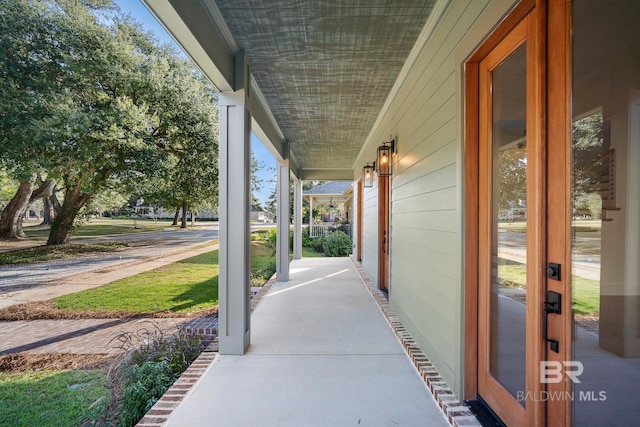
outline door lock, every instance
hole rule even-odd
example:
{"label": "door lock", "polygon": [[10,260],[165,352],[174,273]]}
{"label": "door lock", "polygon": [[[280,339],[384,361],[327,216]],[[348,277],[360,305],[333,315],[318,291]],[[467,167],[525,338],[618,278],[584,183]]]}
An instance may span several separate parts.
{"label": "door lock", "polygon": [[546,272],[549,279],[560,281],[561,279],[561,265],[558,263],[553,263],[549,262],[547,267]]}
{"label": "door lock", "polygon": [[550,343],[550,349],[555,352],[559,354],[559,341],[552,338],[548,338],[547,329],[547,316],[550,314],[561,314],[561,294],[553,291],[547,291],[546,300],[543,304],[544,304],[543,312],[543,340]]}

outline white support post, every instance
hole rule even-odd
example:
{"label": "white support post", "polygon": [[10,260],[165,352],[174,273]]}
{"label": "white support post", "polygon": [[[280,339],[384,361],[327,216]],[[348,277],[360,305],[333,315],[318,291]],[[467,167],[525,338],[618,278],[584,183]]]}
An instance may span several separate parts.
{"label": "white support post", "polygon": [[302,259],[302,180],[295,180],[294,185],[294,236],[293,249],[294,259]]}
{"label": "white support post", "polygon": [[219,257],[219,354],[243,355],[250,344],[250,172],[250,147],[251,115],[247,107],[245,91],[241,89],[234,92],[221,93],[219,100],[219,124],[220,128],[219,149]]}
{"label": "white support post", "polygon": [[276,264],[276,280],[279,282],[285,282],[289,280],[289,243],[290,221],[290,174],[289,163],[286,159],[277,163],[277,221]]}

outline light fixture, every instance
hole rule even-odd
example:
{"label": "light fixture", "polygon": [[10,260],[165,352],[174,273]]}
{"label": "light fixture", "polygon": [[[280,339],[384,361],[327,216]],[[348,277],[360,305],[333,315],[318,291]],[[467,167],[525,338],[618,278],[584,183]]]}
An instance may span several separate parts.
{"label": "light fixture", "polygon": [[374,172],[375,166],[375,162],[371,163],[367,163],[363,168],[363,177],[362,179],[363,183],[363,187],[368,188],[374,187],[373,186]]}
{"label": "light fixture", "polygon": [[392,160],[391,156],[395,151],[395,139],[388,142],[384,142],[377,150],[377,159],[376,163],[377,167],[377,175],[383,177],[392,175]]}
{"label": "light fixture", "polygon": [[332,197],[330,200],[329,207],[329,209],[334,209],[335,207],[332,201]]}

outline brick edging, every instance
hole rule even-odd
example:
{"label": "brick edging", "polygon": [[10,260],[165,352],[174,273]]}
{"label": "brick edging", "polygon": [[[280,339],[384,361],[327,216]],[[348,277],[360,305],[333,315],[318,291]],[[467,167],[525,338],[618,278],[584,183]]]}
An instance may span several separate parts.
{"label": "brick edging", "polygon": [[200,378],[212,364],[218,356],[217,352],[204,350],[187,369],[171,386],[136,425],[138,427],[157,427],[164,426],[171,415],[193,388]]}
{"label": "brick edging", "polygon": [[[163,395],[139,421],[135,427],[160,427],[165,426],[171,416],[181,403],[189,394],[195,385],[208,369],[217,359],[218,355],[218,340],[216,337],[170,387]],[[251,298],[251,312],[255,309],[264,296],[276,281],[276,275],[274,274],[258,293]]]}
{"label": "brick edging", "polygon": [[395,311],[391,308],[386,294],[377,288],[366,276],[360,263],[349,257],[364,284],[384,315],[425,384],[450,424],[455,427],[481,426],[474,414],[463,402],[459,401],[436,369],[431,363],[401,322]]}

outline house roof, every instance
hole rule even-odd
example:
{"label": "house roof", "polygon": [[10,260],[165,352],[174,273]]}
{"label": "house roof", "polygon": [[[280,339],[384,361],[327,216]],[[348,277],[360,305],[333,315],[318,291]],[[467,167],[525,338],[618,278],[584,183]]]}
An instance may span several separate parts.
{"label": "house roof", "polygon": [[331,181],[312,189],[305,191],[303,195],[316,195],[320,196],[329,195],[345,195],[351,187],[353,183],[346,181]]}

